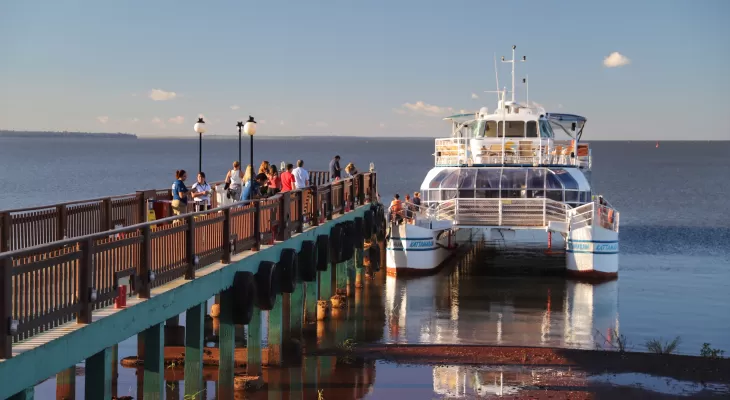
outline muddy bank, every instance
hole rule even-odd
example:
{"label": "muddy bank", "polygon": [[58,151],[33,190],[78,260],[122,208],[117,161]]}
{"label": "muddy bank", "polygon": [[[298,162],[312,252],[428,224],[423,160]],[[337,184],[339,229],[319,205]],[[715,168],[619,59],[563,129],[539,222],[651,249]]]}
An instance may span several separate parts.
{"label": "muddy bank", "polygon": [[337,349],[324,351],[328,354],[357,356],[367,359],[375,359],[401,363],[440,365],[446,364],[451,365],[556,366],[575,367],[589,374],[617,373],[630,372],[664,376],[687,381],[730,383],[730,359],[712,359],[696,356],[651,354],[647,353],[600,351],[534,347],[512,347],[453,345],[395,345],[359,345],[349,350]]}

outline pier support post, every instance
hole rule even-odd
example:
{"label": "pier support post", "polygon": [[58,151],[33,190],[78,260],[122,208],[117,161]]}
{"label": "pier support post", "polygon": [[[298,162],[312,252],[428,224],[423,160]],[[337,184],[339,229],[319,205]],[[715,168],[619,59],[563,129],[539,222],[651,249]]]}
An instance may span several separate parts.
{"label": "pier support post", "polygon": [[268,313],[268,365],[273,366],[278,366],[282,364],[281,352],[282,340],[283,316],[283,300],[281,295],[278,295],[274,306]]}
{"label": "pier support post", "polygon": [[[160,323],[152,326],[141,333],[143,337],[144,355],[144,367],[143,365],[144,374],[143,393],[145,400],[159,400],[164,399],[164,324]],[[98,398],[96,397],[87,397],[90,398]]]}
{"label": "pier support post", "polygon": [[354,291],[356,276],[356,270],[355,266],[356,262],[356,254],[351,259],[347,261],[346,266],[347,276],[346,289],[346,293],[348,297],[352,297],[354,295]]}
{"label": "pier support post", "polygon": [[[111,399],[112,395],[112,390],[111,357],[112,353],[111,348],[107,348],[86,359],[85,378],[85,399]],[[144,361],[146,366],[147,360]]]}
{"label": "pier support post", "polygon": [[233,321],[233,314],[234,298],[233,287],[221,292],[220,301],[220,309],[219,348],[218,389],[217,398],[224,400],[233,399],[235,356],[235,327]]}
{"label": "pier support post", "polygon": [[118,344],[116,344],[111,347],[111,358],[110,363],[111,361],[112,387],[112,396],[117,398],[118,394],[118,374],[119,376],[118,370],[119,366],[118,349]]}
{"label": "pier support post", "polygon": [[318,396],[318,362],[316,357],[309,356],[305,356],[303,362],[303,374],[306,385],[304,389],[304,398],[308,399],[317,398]]}
{"label": "pier support post", "polygon": [[294,292],[290,296],[289,326],[289,336],[294,339],[301,340],[302,336],[303,314],[305,298],[304,289],[304,283],[298,283],[295,288]]}
{"label": "pier support post", "polygon": [[34,398],[34,387],[30,387],[19,392],[9,398],[9,400],[33,400]]}
{"label": "pier support post", "polygon": [[185,351],[184,372],[184,397],[190,397],[199,396],[205,387],[202,374],[203,364],[204,319],[206,308],[206,302],[192,307],[186,311]]}
{"label": "pier support post", "polygon": [[247,327],[247,375],[252,376],[261,376],[262,368],[262,353],[261,349],[262,329],[262,312],[258,307],[254,307],[254,309],[251,320]]}
{"label": "pier support post", "polygon": [[346,295],[347,289],[347,262],[345,261],[337,264],[336,271],[337,276],[336,277],[336,294]]}
{"label": "pier support post", "polygon": [[307,324],[316,322],[317,318],[316,311],[317,313],[317,302],[319,298],[319,274],[316,274],[316,277],[314,281],[304,283],[305,287],[305,291],[304,320]]}
{"label": "pier support post", "polygon": [[356,249],[355,256],[355,288],[363,288],[365,270],[364,267],[364,249]]}
{"label": "pier support post", "polygon": [[76,384],[76,365],[70,367],[63,370],[56,375],[56,400],[75,400]]}

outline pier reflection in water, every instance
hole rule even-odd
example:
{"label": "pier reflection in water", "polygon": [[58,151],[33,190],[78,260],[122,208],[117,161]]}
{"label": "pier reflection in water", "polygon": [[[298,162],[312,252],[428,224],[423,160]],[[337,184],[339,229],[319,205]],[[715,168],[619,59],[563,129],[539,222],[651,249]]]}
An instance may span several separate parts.
{"label": "pier reflection in water", "polygon": [[[303,339],[305,351],[338,347],[349,341],[359,344],[375,343],[484,344],[569,347],[591,349],[604,341],[602,335],[608,338],[618,326],[618,281],[594,285],[552,277],[509,277],[488,275],[482,262],[466,258],[454,262],[436,275],[411,279],[384,277],[382,273],[366,281],[364,287],[356,289],[346,308],[333,311],[332,319],[310,325]],[[286,368],[264,368],[264,380],[268,385],[267,389],[254,393],[237,391],[239,398],[278,398],[284,392],[302,393],[304,398],[319,398],[320,394],[326,399],[362,398],[375,388],[380,398],[398,397],[397,393],[450,395],[454,393],[495,393],[497,380],[504,395],[515,388],[504,383],[535,375],[535,371],[510,371],[506,380],[504,370],[464,374],[462,367],[431,368],[425,367],[401,368],[394,364],[319,356],[289,358]],[[140,400],[143,374],[140,369],[120,367],[116,394]],[[184,367],[170,365],[165,374],[167,398],[183,398]],[[207,393],[196,398],[214,398],[217,391],[217,366],[207,366],[205,373]],[[54,378],[39,385],[35,391],[39,398],[53,398],[58,388]],[[137,355],[136,339],[132,338],[119,344],[119,360]],[[206,331],[207,347],[216,347],[216,320],[209,320]],[[83,369],[77,368],[76,398],[83,398]],[[246,345],[243,328],[237,335],[237,347]],[[471,382],[473,376],[480,376],[478,389]],[[179,320],[180,325],[186,324],[183,314]],[[265,349],[267,334],[263,333]],[[246,368],[240,364],[241,374]]]}

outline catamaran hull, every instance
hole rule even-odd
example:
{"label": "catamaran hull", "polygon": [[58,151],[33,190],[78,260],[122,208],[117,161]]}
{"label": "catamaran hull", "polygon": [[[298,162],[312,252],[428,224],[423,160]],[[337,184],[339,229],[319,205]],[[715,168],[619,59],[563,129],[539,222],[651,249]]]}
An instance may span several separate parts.
{"label": "catamaran hull", "polygon": [[473,243],[473,231],[447,228],[439,229],[431,229],[408,224],[406,225],[393,225],[386,245],[386,268],[387,274],[392,276],[413,275],[426,275],[434,273],[443,265],[445,261],[457,252],[461,245]]}
{"label": "catamaran hull", "polygon": [[619,254],[619,246],[618,233],[612,230],[606,229],[598,225],[592,225],[569,231],[566,250],[567,270],[569,275],[582,278],[593,279],[614,279],[618,277]]}

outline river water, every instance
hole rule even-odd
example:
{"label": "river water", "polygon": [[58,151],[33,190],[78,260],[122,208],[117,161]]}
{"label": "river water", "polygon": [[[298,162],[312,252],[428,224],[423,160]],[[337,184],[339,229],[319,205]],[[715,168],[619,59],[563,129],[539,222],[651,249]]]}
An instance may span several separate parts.
{"label": "river water", "polygon": [[[616,328],[634,350],[643,351],[646,340],[681,338],[679,353],[698,354],[703,342],[730,353],[730,245],[730,218],[725,210],[730,186],[729,142],[663,142],[658,149],[653,142],[593,142],[593,186],[621,211],[620,277],[617,281],[594,285],[553,278],[492,276],[487,263],[480,260],[446,269],[436,276],[405,280],[388,278],[382,285],[384,290],[369,293],[379,298],[371,312],[382,315],[379,325],[369,326],[368,342],[506,344],[591,348],[603,344]],[[0,138],[0,210],[132,192],[142,188],[166,188],[171,184],[174,169],[197,170],[197,140],[183,139],[99,140],[29,140]],[[380,191],[384,199],[416,190],[433,163],[433,139],[306,138],[264,139],[256,138],[255,159],[276,162],[303,159],[310,170],[325,170],[330,157],[340,154],[343,162],[354,162],[362,171],[373,161],[379,174]],[[237,140],[206,140],[203,145],[203,168],[210,180],[221,180],[237,154]],[[133,355],[134,343],[122,343],[119,355]],[[244,141],[243,158],[247,159],[248,147]]]}

